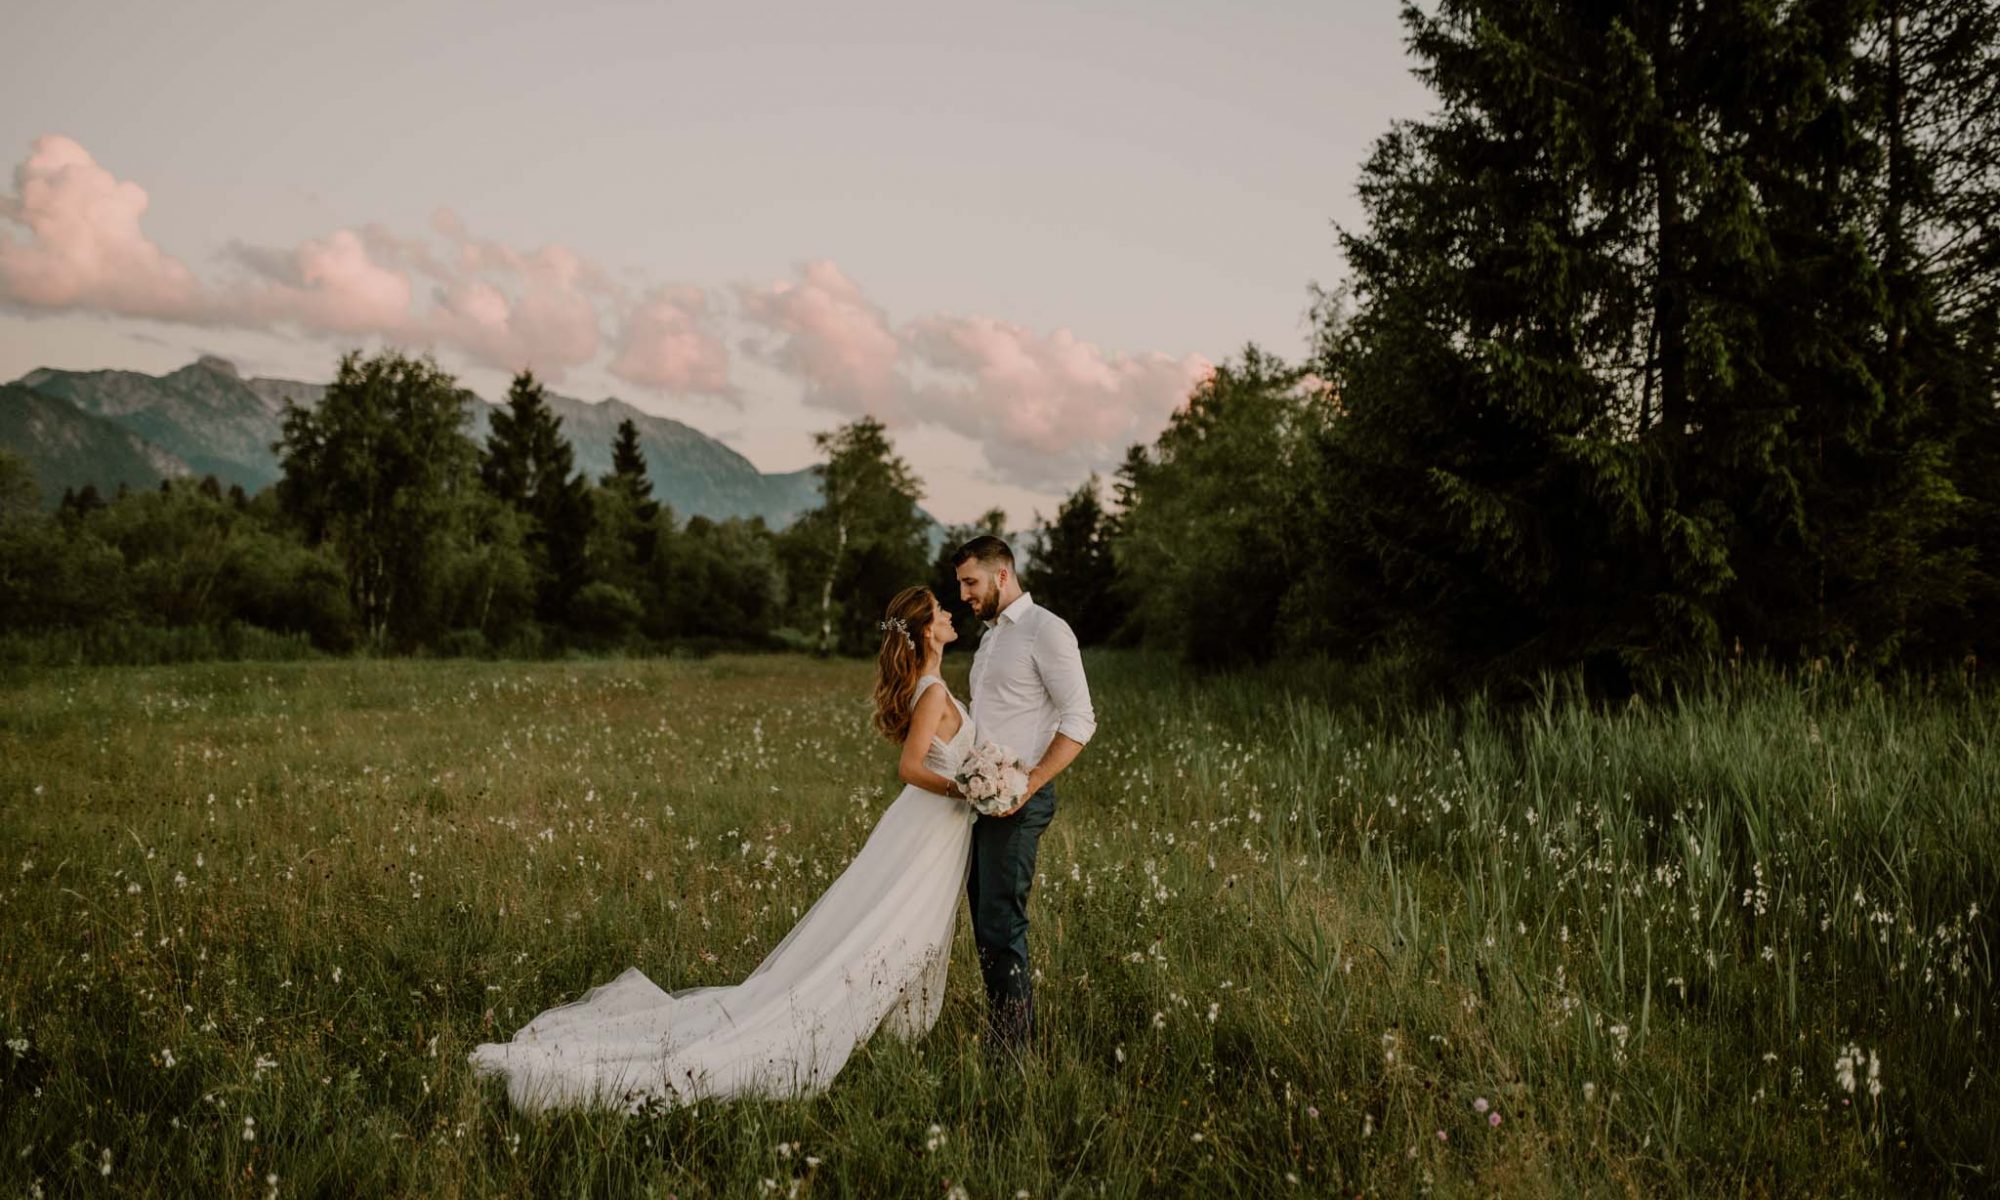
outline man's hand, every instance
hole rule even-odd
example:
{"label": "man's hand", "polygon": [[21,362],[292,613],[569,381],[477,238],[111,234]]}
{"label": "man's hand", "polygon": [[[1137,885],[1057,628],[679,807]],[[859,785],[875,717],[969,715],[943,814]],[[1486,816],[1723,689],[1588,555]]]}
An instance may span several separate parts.
{"label": "man's hand", "polygon": [[1031,797],[1048,784],[1072,762],[1081,751],[1082,745],[1065,735],[1057,733],[1042,760],[1030,770],[1028,784],[1019,803],[999,816],[1010,816],[1019,811]]}
{"label": "man's hand", "polygon": [[1046,782],[1038,773],[1038,769],[1029,773],[1028,783],[1019,800],[1013,807],[997,815],[1001,817],[1011,816],[1022,809],[1030,798],[1034,796]]}

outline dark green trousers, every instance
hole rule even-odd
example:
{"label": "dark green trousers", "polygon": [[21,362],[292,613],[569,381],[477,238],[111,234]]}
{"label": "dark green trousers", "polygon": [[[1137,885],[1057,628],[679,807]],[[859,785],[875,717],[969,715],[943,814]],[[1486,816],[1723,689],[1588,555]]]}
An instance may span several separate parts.
{"label": "dark green trousers", "polygon": [[1027,900],[1034,879],[1039,838],[1054,816],[1058,799],[1052,782],[1037,790],[1019,810],[1006,817],[980,816],[974,824],[967,890],[982,975],[988,1001],[989,1041],[997,1045],[1016,1049],[1034,1035],[1033,985],[1027,945]]}

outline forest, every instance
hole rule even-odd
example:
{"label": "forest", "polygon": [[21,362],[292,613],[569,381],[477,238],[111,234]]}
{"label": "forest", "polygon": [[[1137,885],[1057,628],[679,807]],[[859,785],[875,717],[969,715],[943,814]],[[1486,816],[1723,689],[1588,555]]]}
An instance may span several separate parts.
{"label": "forest", "polygon": [[[1372,664],[1423,691],[1510,685],[1569,668],[1611,694],[1682,678],[1716,657],[1975,669],[2000,623],[2000,14],[1984,3],[1839,3],[1781,5],[1450,3],[1406,12],[1409,46],[1437,106],[1384,132],[1359,176],[1365,226],[1337,231],[1347,277],[1310,295],[1314,338],[1298,362],[1247,345],[1196,388],[1153,443],[1133,445],[1108,480],[1093,475],[1032,529],[1023,581],[1089,643],[1152,646],[1207,668],[1303,656]],[[918,480],[879,421],[865,417],[816,436],[821,504],[785,529],[678,514],[657,502],[628,429],[608,475],[585,478],[532,373],[519,373],[484,446],[462,433],[468,394],[433,361],[392,349],[348,353],[322,403],[286,414],[282,481],[256,495],[184,478],[139,495],[75,491],[43,517],[24,463],[0,459],[0,655],[15,661],[125,661],[237,654],[346,653],[519,656],[768,647],[865,654],[881,602],[904,584],[930,578],[955,607],[947,555],[966,535],[1007,528],[1005,512],[931,536]]]}

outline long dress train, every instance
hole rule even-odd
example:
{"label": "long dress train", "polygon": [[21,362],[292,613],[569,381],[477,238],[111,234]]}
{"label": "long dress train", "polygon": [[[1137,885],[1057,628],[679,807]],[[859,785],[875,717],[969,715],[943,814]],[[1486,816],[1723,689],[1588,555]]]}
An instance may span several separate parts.
{"label": "long dress train", "polygon": [[[664,991],[635,966],[572,1002],[542,1012],[503,1043],[481,1044],[468,1056],[478,1073],[505,1076],[511,1101],[519,1109],[611,1105],[632,1113],[650,1104],[742,1096],[790,1097],[816,1094],[830,1084],[855,1047],[879,1028],[904,1040],[919,1037],[934,1025],[941,1007],[951,944],[968,865],[972,812],[963,802],[910,785],[891,803],[854,860],[741,984]],[[948,777],[975,742],[970,712],[953,696],[963,723],[950,742],[933,738],[925,764]],[[927,675],[916,683],[914,698],[943,680]]]}

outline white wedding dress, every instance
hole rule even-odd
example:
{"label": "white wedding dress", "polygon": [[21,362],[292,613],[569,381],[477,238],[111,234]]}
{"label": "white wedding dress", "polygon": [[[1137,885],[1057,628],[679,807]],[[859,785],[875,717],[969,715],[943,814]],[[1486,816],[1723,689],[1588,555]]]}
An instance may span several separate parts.
{"label": "white wedding dress", "polygon": [[[670,1105],[747,1095],[777,1098],[811,1095],[827,1088],[857,1045],[879,1029],[908,1040],[928,1032],[940,1013],[957,913],[966,883],[973,812],[965,803],[910,785],[887,808],[856,858],[740,984],[665,992],[635,966],[578,999],[537,1015],[507,1042],[480,1045],[468,1056],[479,1074],[505,1076],[511,1103],[523,1110],[584,1106],[617,1106],[630,1113],[655,1102]],[[962,726],[949,742],[934,737],[923,762],[949,778],[975,742],[971,715],[954,696]],[[915,684],[913,701],[941,679],[926,675]]]}

